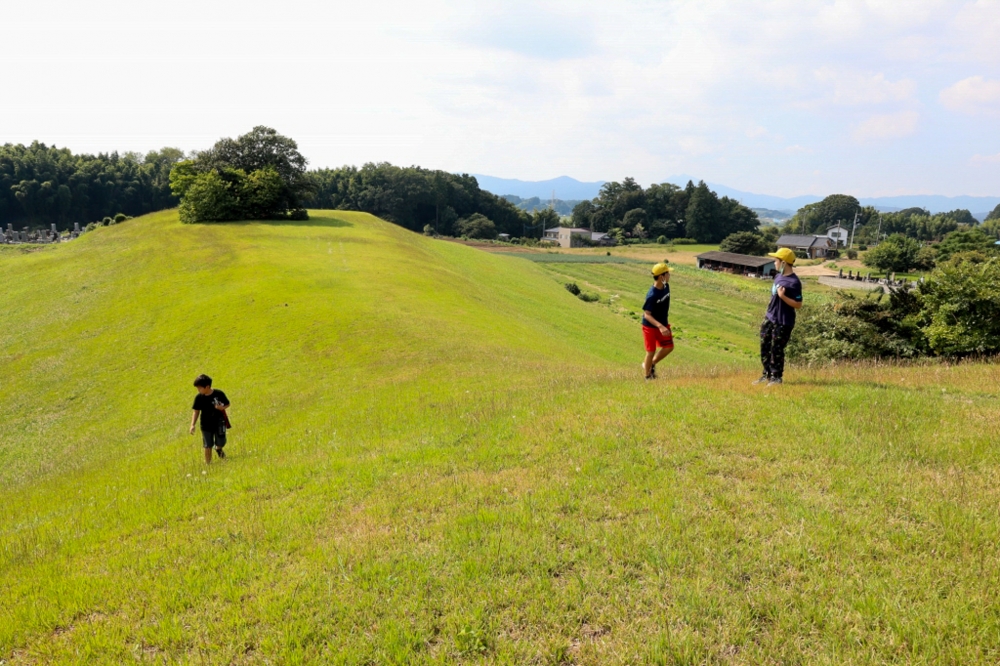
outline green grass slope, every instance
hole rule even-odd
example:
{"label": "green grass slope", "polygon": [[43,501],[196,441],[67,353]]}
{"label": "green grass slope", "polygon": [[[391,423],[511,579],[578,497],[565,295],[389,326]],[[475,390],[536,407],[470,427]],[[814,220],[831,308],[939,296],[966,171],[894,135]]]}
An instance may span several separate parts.
{"label": "green grass slope", "polygon": [[[2,248],[3,324],[0,328],[0,488],[0,663],[995,663],[1000,655],[1000,616],[993,598],[1000,567],[997,551],[996,365],[793,370],[779,392],[752,388],[755,331],[769,285],[680,267],[672,277],[678,349],[656,382],[642,382],[637,311],[649,280],[642,265],[536,263],[421,237],[363,214],[317,211],[308,223],[183,226],[170,211],[99,230],[71,243],[34,252]],[[229,459],[204,466],[198,438],[187,435],[193,376],[210,373],[233,401]],[[561,287],[572,279],[603,298],[586,304]]]}

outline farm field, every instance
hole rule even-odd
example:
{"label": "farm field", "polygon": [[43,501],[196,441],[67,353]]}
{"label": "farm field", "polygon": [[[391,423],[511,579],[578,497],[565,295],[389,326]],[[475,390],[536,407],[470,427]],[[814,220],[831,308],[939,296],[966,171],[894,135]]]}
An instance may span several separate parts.
{"label": "farm field", "polygon": [[[678,266],[671,279],[676,350],[660,367],[660,380],[643,382],[638,312],[650,281],[645,263],[537,262],[423,237],[362,213],[312,210],[309,222],[184,225],[168,210],[88,233],[74,242],[30,252],[0,247],[4,313],[0,336],[0,489],[0,664],[80,663],[587,664],[993,664],[1000,660],[1000,553],[1000,459],[996,444],[1000,365],[981,363],[792,368],[778,390],[749,386],[757,374],[756,331],[769,295],[769,283]],[[204,465],[199,438],[187,435],[195,375],[209,373],[233,401],[228,459]],[[571,280],[600,299],[587,304],[563,288]],[[809,280],[806,306],[830,297]]]}

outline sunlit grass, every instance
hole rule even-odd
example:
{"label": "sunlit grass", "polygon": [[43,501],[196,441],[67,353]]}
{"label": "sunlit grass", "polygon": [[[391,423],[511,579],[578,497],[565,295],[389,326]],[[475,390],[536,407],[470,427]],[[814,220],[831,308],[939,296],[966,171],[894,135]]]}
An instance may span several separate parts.
{"label": "sunlit grass", "polygon": [[[627,264],[539,264],[427,239],[357,213],[314,212],[311,225],[181,226],[171,211],[96,231],[70,244],[33,253],[0,253],[6,308],[0,336],[0,477],[5,505],[0,517],[0,660],[10,663],[739,663],[995,663],[1000,655],[1000,612],[993,600],[998,576],[997,366],[990,363],[850,366],[790,370],[780,391],[753,387],[756,329],[769,295],[768,283],[679,267],[671,277],[678,348],[654,383],[640,379],[641,337],[634,314],[649,284],[646,266]],[[233,400],[230,457],[205,467],[197,439],[186,434],[194,375],[208,371]],[[562,288],[571,279],[602,297],[586,304]]]}

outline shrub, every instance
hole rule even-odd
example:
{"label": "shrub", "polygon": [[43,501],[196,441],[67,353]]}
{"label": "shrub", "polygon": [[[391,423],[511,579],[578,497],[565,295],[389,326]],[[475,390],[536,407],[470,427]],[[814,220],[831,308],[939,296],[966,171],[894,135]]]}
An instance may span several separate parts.
{"label": "shrub", "polygon": [[956,264],[950,263],[938,269],[931,278],[921,286],[925,317],[928,322],[924,329],[931,348],[938,354],[952,356],[975,354],[991,354],[1000,352],[1000,260],[994,259],[981,264],[966,260]]}
{"label": "shrub", "polygon": [[858,249],[861,251],[867,251],[868,247],[866,244],[859,244],[859,245]]}
{"label": "shrub", "polygon": [[665,235],[661,235],[657,237],[656,242],[657,244],[661,244],[662,245],[667,243],[667,239]]}
{"label": "shrub", "polygon": [[297,221],[304,221],[309,219],[308,211],[304,208],[296,208],[289,212],[288,217],[290,220]]}
{"label": "shrub", "polygon": [[103,226],[109,226],[112,222],[113,221],[111,217],[104,217],[100,224]]}
{"label": "shrub", "polygon": [[599,300],[599,296],[595,294],[588,292],[581,292],[577,297],[586,302],[595,302]]}
{"label": "shrub", "polygon": [[937,247],[937,251],[941,261],[945,261],[955,252],[979,251],[985,253],[992,253],[995,249],[995,239],[979,229],[972,229],[955,231],[946,235]]}
{"label": "shrub", "polygon": [[673,244],[678,245],[690,245],[697,244],[697,240],[690,238],[677,238],[673,240]]}
{"label": "shrub", "polygon": [[113,222],[117,224],[125,221],[130,218],[123,213],[119,213],[113,217]]}
{"label": "shrub", "polygon": [[887,298],[883,293],[859,295],[841,292],[837,301],[820,307],[816,313],[798,322],[788,347],[788,357],[812,364],[841,360],[856,360],[872,358],[914,358],[928,353],[927,345],[919,326],[921,319],[921,301],[918,294],[900,289],[891,292]]}
{"label": "shrub", "polygon": [[567,291],[574,295],[579,296],[581,293],[581,291],[576,283],[571,282],[564,285]]}
{"label": "shrub", "polygon": [[936,264],[937,250],[932,246],[924,246],[916,254],[913,267],[918,270],[930,270],[934,268]]}
{"label": "shrub", "polygon": [[764,256],[769,250],[770,243],[761,235],[753,232],[741,231],[729,235],[722,240],[719,247],[720,251],[747,255]]}
{"label": "shrub", "polygon": [[857,250],[853,249],[850,249],[846,250],[846,255],[848,259],[852,260],[857,259],[858,254]]}
{"label": "shrub", "polygon": [[433,237],[435,235],[435,231],[432,225],[426,224],[423,229],[424,235]]}
{"label": "shrub", "polygon": [[455,224],[456,230],[462,235],[472,239],[493,239],[497,238],[497,230],[494,222],[485,216],[479,213],[475,213],[467,217],[459,219]]}

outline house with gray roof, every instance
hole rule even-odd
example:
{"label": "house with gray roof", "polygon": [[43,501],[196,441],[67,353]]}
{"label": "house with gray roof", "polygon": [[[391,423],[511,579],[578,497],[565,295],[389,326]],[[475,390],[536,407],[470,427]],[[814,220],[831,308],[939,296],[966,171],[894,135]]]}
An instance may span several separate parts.
{"label": "house with gray roof", "polygon": [[752,277],[758,277],[762,278],[774,275],[776,271],[775,259],[771,257],[764,257],[717,251],[709,251],[696,256],[698,268]]}
{"label": "house with gray roof", "polygon": [[812,259],[826,257],[828,253],[836,249],[837,245],[835,241],[827,236],[801,235],[786,234],[779,237],[776,244],[780,248],[785,247],[797,252],[804,252],[808,258]]}

